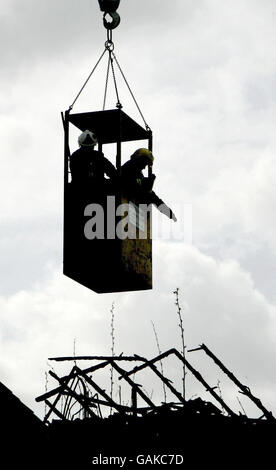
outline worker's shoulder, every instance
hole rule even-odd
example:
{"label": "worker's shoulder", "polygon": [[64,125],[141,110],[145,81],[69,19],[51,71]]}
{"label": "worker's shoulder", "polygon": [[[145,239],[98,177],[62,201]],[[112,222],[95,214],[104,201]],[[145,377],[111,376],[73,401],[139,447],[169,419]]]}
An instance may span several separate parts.
{"label": "worker's shoulder", "polygon": [[133,161],[131,160],[129,160],[125,162],[121,167],[122,170],[127,170],[133,167],[134,165],[133,166]]}
{"label": "worker's shoulder", "polygon": [[81,148],[79,148],[73,152],[70,156],[71,159],[76,157],[77,156],[81,153]]}
{"label": "worker's shoulder", "polygon": [[104,163],[106,166],[115,168],[113,164],[109,159],[105,157],[103,153],[101,155],[101,159]]}
{"label": "worker's shoulder", "polygon": [[94,159],[103,157],[103,153],[96,150],[94,150],[88,147],[81,147],[79,148],[71,154],[70,158],[72,159],[72,158],[74,159],[78,157],[88,158],[88,159],[92,158]]}
{"label": "worker's shoulder", "polygon": [[109,160],[105,157],[103,152],[98,150],[93,150],[95,149],[91,150],[90,156],[94,159],[97,160],[107,162],[109,162]]}
{"label": "worker's shoulder", "polygon": [[80,156],[90,156],[95,152],[88,147],[79,147],[78,149],[74,151],[71,155],[71,159],[72,157],[74,158]]}

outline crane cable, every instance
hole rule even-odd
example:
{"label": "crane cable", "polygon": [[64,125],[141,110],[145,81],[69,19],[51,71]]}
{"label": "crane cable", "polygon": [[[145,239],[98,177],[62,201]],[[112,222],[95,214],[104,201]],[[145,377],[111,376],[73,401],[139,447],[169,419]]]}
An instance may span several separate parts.
{"label": "crane cable", "polygon": [[107,69],[104,94],[103,105],[103,110],[105,109],[107,94],[108,84],[109,80],[110,68],[111,67],[113,79],[117,100],[116,108],[122,109],[123,107],[120,101],[114,66],[114,60],[116,64],[130,93],[133,100],[144,123],[146,130],[149,131],[151,130],[146,121],[144,116],[131,88],[121,67],[114,52],[114,44],[112,40],[112,31],[108,29],[107,32],[107,40],[105,43],[105,49],[98,60],[87,78],[72,103],[69,107],[69,113],[73,108],[73,107],[99,64],[107,51],[108,51],[109,55]]}
{"label": "crane cable", "polygon": [[103,110],[105,110],[106,100],[107,94],[108,82],[109,78],[110,64],[111,60],[110,62],[110,55],[109,58],[107,68],[107,70],[105,86],[104,96],[103,103]]}
{"label": "crane cable", "polygon": [[106,47],[104,51],[97,62],[86,80],[78,93],[75,98],[71,105],[69,107],[69,111],[71,111],[72,110],[74,105],[85,87],[96,69],[101,60],[105,54],[107,50]]}
{"label": "crane cable", "polygon": [[113,57],[123,78],[128,89],[131,95],[138,110],[143,121],[145,125],[146,130],[150,131],[150,128],[147,123],[142,112],[134,95],[127,80],[117,59],[113,51],[112,53]]}
{"label": "crane cable", "polygon": [[106,99],[107,95],[107,91],[109,78],[110,68],[111,67],[113,79],[117,101],[116,107],[119,109],[122,109],[122,105],[120,101],[117,83],[116,80],[115,72],[114,67],[114,61],[112,55],[114,48],[114,44],[112,41],[112,33],[110,30],[110,35],[108,35],[108,39],[105,44],[105,46],[109,53],[109,57],[108,62],[106,79],[104,97],[103,106],[103,110],[105,110]]}

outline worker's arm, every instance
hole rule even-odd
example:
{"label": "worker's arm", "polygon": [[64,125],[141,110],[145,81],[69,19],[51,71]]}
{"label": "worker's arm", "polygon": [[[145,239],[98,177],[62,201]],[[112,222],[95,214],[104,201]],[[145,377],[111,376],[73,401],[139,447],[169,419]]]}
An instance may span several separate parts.
{"label": "worker's arm", "polygon": [[153,174],[148,177],[144,177],[142,180],[142,189],[146,191],[151,191],[153,187],[153,186],[156,176]]}
{"label": "worker's arm", "polygon": [[157,207],[160,212],[164,214],[169,218],[175,221],[176,223],[177,219],[175,215],[171,209],[164,203],[158,206]]}
{"label": "worker's arm", "polygon": [[175,221],[176,222],[177,220],[175,215],[171,209],[165,204],[163,200],[158,197],[154,191],[152,191],[149,193],[150,201],[148,201],[155,205],[160,212],[164,214],[169,218]]}
{"label": "worker's arm", "polygon": [[111,179],[114,180],[118,178],[118,173],[115,167],[108,159],[104,157],[104,171],[107,176]]}

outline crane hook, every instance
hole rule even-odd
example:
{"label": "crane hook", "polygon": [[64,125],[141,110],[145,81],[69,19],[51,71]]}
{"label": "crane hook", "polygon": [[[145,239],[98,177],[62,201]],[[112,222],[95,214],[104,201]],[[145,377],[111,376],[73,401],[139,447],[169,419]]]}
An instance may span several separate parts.
{"label": "crane hook", "polygon": [[116,12],[117,8],[118,9],[120,2],[120,0],[98,0],[101,11],[105,12],[106,13],[111,13]]}
{"label": "crane hook", "polygon": [[[120,23],[120,17],[118,13],[116,12],[109,12],[111,13],[105,12],[103,18],[103,23],[105,28],[109,30],[112,30],[116,28]],[[106,16],[109,15],[112,19],[112,21],[107,21]]]}
{"label": "crane hook", "polygon": [[[104,27],[109,30],[115,29],[120,23],[120,17],[118,13],[115,11],[119,8],[120,0],[98,0],[100,8],[104,13],[103,20]],[[106,16],[108,15],[111,17],[112,21],[107,21]]]}

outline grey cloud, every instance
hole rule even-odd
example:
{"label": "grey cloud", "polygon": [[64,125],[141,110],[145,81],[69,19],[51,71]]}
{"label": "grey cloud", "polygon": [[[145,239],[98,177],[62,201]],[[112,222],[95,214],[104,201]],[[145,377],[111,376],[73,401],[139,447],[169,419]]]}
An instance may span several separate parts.
{"label": "grey cloud", "polygon": [[[275,306],[270,302],[275,300],[273,282],[275,259],[274,201],[275,197],[274,162],[273,93],[275,58],[270,49],[276,34],[270,29],[263,43],[264,35],[254,36],[259,17],[263,19],[262,32],[269,21],[271,4],[247,1],[228,4],[217,1],[196,2],[152,0],[122,0],[120,9],[122,20],[121,26],[114,34],[118,55],[153,128],[158,194],[170,203],[182,201],[194,204],[195,246],[193,252],[169,243],[164,250],[154,241],[154,292],[99,297],[62,276],[61,247],[62,131],[59,113],[62,102],[69,103],[85,70],[85,75],[103,46],[105,37],[98,5],[87,1],[48,2],[20,1],[9,2],[7,14],[2,17],[1,41],[5,68],[2,72],[4,95],[1,110],[1,177],[3,229],[1,251],[4,266],[1,305],[1,324],[5,333],[4,353],[1,358],[1,366],[9,380],[28,400],[41,392],[44,370],[44,359],[50,355],[62,355],[72,351],[74,336],[78,337],[81,353],[109,352],[109,310],[112,299],[116,299],[117,346],[120,351],[141,352],[150,357],[156,350],[150,320],[155,322],[163,349],[180,343],[171,291],[178,285],[183,290],[188,342],[193,347],[203,340],[241,377],[248,376],[251,385],[268,394],[275,389],[273,366],[275,354]],[[267,91],[262,89],[262,55],[265,55]],[[95,106],[89,95],[82,102],[85,109]],[[22,376],[26,360],[32,365],[27,377]],[[212,371],[210,379],[215,386],[217,376]],[[60,274],[51,276],[53,265]],[[255,108],[263,109],[261,115]]]}
{"label": "grey cloud", "polygon": [[248,101],[248,105],[250,110],[261,110],[265,108],[271,108],[275,109],[276,85],[276,77],[273,73],[268,75],[264,74],[259,76],[251,77],[247,82],[245,88],[245,95]]}
{"label": "grey cloud", "polygon": [[8,224],[2,225],[2,232],[0,237],[1,267],[1,276],[0,295],[9,296],[21,290],[29,290],[37,283],[47,279],[49,275],[49,270],[58,263],[61,273],[62,267],[62,232],[60,229],[61,221],[54,218],[40,217],[27,224],[25,220],[18,221],[14,220]]}
{"label": "grey cloud", "polygon": [[36,2],[32,0],[28,0],[23,3],[19,1],[13,1],[13,8],[7,7],[7,13],[1,17],[1,35],[2,51],[5,66],[13,71],[22,65],[25,70],[32,67],[38,63],[60,56],[61,60],[73,47],[81,44],[89,49],[88,43],[95,40],[95,28],[92,26],[95,20],[93,17],[93,8],[88,0],[82,1],[82,6],[78,3],[72,0],[56,2],[52,1],[46,2]]}
{"label": "grey cloud", "polygon": [[[76,58],[76,65],[78,53],[89,56],[93,50],[105,43],[106,31],[102,24],[102,14],[96,1],[83,0],[79,3],[72,0],[55,2],[51,0],[47,3],[27,0],[23,3],[19,0],[14,0],[11,5],[7,5],[4,9],[0,20],[1,28],[0,36],[2,47],[1,55],[2,65],[6,74],[14,73],[16,69],[23,67],[24,71],[43,61],[50,61],[56,57],[63,61],[65,57]],[[188,10],[193,9],[191,1],[175,2],[173,8],[166,2],[158,0],[133,2],[124,0],[121,5],[120,12],[122,17],[121,40],[126,42],[133,29],[137,38],[137,43],[139,43],[138,31],[143,31],[145,25],[150,25],[153,31],[155,25],[161,22],[165,29],[173,26],[172,21],[178,21],[178,12],[183,12],[184,23],[188,15]]]}

